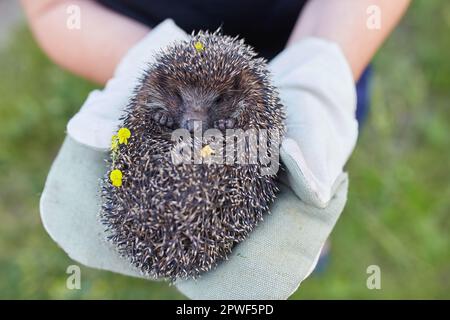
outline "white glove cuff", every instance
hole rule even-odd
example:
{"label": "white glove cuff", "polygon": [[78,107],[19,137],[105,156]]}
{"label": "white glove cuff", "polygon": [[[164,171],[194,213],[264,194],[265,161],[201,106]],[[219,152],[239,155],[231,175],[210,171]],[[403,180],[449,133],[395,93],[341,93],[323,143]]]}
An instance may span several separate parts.
{"label": "white glove cuff", "polygon": [[356,143],[358,127],[355,117],[356,105],[356,95],[355,86],[351,70],[345,57],[339,46],[332,42],[317,38],[307,38],[287,48],[275,58],[270,64],[274,77],[275,86],[279,89],[281,101],[287,108],[287,133],[281,149],[281,157],[288,170],[288,178],[290,186],[303,201],[322,208],[326,207],[332,196],[332,187],[338,176],[343,172],[343,168],[351,153]]}
{"label": "white glove cuff", "polygon": [[151,31],[137,44],[129,50],[116,69],[114,77],[110,79],[103,90],[94,90],[90,94],[78,113],[70,120],[67,126],[67,132],[75,141],[93,148],[103,150],[107,150],[110,146],[111,142],[111,138],[119,126],[119,119],[124,109],[127,105],[133,93],[134,89],[138,86],[140,78],[147,65],[153,61],[155,53],[162,48],[177,40],[185,40],[190,37],[171,20],[167,19],[161,23]]}

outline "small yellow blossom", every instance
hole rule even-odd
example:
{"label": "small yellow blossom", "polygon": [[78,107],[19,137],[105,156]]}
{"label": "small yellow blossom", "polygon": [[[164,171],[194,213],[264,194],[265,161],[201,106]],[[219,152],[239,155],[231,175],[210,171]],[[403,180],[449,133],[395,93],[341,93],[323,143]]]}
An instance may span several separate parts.
{"label": "small yellow blossom", "polygon": [[112,183],[115,187],[121,187],[122,185],[122,181],[123,175],[120,169],[115,169],[111,171],[110,175],[110,179]]}
{"label": "small yellow blossom", "polygon": [[211,145],[207,145],[201,149],[200,154],[203,158],[208,157],[212,154],[214,154],[214,150],[209,146]]}
{"label": "small yellow blossom", "polygon": [[119,144],[127,144],[128,142],[129,137],[130,139],[131,134],[130,130],[127,128],[120,128],[117,135],[119,140]]}
{"label": "small yellow blossom", "polygon": [[199,52],[200,52],[204,50],[204,46],[202,42],[198,41],[194,43],[194,46],[198,53]]}

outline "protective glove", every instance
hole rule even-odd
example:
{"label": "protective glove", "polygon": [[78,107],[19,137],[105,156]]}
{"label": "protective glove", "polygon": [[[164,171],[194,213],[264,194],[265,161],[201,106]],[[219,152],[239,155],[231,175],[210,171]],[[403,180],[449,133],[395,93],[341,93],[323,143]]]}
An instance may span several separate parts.
{"label": "protective glove", "polygon": [[270,68],[274,78],[274,85],[278,88],[281,100],[287,111],[287,133],[280,150],[281,158],[286,168],[286,174],[281,177],[285,184],[272,207],[271,212],[246,240],[235,247],[228,260],[197,280],[179,281],[176,286],[183,293],[192,299],[286,299],[297,289],[302,281],[313,271],[323,246],[345,205],[348,185],[347,175],[343,173],[343,167],[355,145],[358,131],[355,117],[356,105],[356,93],[351,71],[341,50],[336,44],[318,38],[307,38],[287,48],[270,62]]}
{"label": "protective glove", "polygon": [[333,194],[332,187],[338,177],[343,172],[343,168],[355,146],[358,133],[358,123],[356,119],[356,94],[353,76],[345,57],[337,44],[318,38],[307,38],[287,48],[271,61],[270,65],[274,78],[275,86],[279,89],[280,97],[287,110],[287,134],[280,151],[281,158],[287,169],[289,184],[300,199],[312,205],[322,208],[327,206]]}
{"label": "protective glove", "polygon": [[[167,21],[156,28],[124,58],[115,75],[104,90],[92,93],[81,110],[68,124],[68,135],[50,171],[41,199],[40,207],[43,224],[50,235],[73,259],[88,266],[135,276],[141,276],[105,239],[103,227],[98,220],[98,212],[100,208],[99,184],[107,169],[104,163],[110,144],[110,139],[118,125],[121,112],[126,105],[146,60],[150,62],[153,51],[169,43],[169,38],[176,40],[188,37],[171,22]],[[178,288],[190,298],[261,298],[283,299],[288,297],[312,270],[321,248],[345,204],[347,185],[346,175],[341,173],[329,189],[328,205],[322,210],[323,205],[308,205],[298,198],[288,187],[282,186],[282,190],[272,209],[272,214],[261,223],[246,241],[236,246],[229,260],[221,263],[217,269],[202,276],[201,280],[178,282]],[[311,158],[297,150],[301,147],[299,140],[286,140],[280,153],[289,172],[284,179],[296,193],[311,203],[320,195],[312,182],[320,181],[321,176],[308,165]],[[274,78],[285,81],[286,91],[297,99],[309,94],[287,77]],[[284,97],[283,89],[280,96],[288,109],[288,138],[295,137],[296,120],[290,111],[290,101]],[[312,91],[318,101],[322,101],[321,94],[333,101],[328,89],[321,93],[320,86],[316,93]],[[330,58],[342,63],[339,49],[334,51]],[[339,73],[326,76],[336,77],[338,85],[342,85]],[[336,69],[344,74],[346,64]],[[322,76],[326,69],[319,69],[318,76]],[[296,157],[299,153],[302,157],[299,162]],[[311,176],[317,179],[307,180]]]}

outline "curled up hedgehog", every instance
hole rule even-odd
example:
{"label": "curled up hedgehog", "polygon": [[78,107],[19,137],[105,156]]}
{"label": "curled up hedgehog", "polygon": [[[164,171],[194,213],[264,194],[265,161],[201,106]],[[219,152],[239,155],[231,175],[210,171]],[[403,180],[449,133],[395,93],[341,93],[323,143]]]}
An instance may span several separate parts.
{"label": "curled up hedgehog", "polygon": [[[252,48],[236,38],[222,35],[217,31],[193,34],[189,41],[178,42],[166,48],[156,56],[155,62],[149,65],[127,108],[118,132],[113,138],[109,172],[102,182],[102,199],[101,221],[104,225],[110,241],[116,245],[120,253],[147,276],[172,280],[194,278],[214,267],[230,253],[234,245],[244,240],[268,211],[276,196],[276,172],[264,173],[268,159],[278,162],[270,157],[277,153],[284,130],[284,111],[274,88],[271,84],[265,60],[257,57]],[[252,141],[269,147],[268,153],[258,153],[257,161],[251,161]],[[229,147],[238,146],[241,141],[244,147],[238,150]],[[243,133],[257,133],[253,138]],[[175,137],[174,132],[184,133]],[[266,138],[259,133],[267,132]]]}

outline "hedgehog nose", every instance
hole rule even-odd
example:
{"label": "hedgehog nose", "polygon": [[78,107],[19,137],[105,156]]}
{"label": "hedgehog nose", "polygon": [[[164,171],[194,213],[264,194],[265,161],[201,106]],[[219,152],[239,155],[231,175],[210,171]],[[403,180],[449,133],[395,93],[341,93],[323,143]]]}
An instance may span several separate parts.
{"label": "hedgehog nose", "polygon": [[206,126],[206,122],[201,120],[195,119],[191,119],[184,121],[183,127],[189,131],[191,133],[195,132],[193,131],[201,130],[202,132],[207,129]]}

